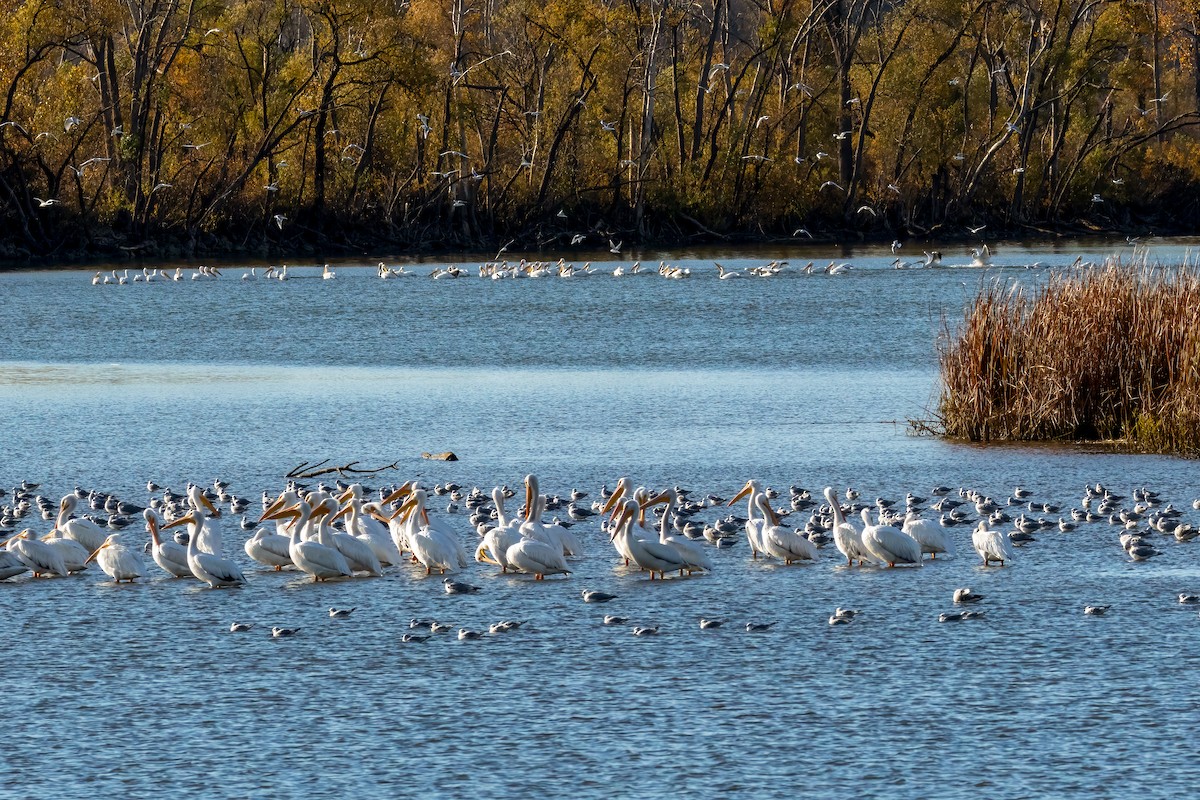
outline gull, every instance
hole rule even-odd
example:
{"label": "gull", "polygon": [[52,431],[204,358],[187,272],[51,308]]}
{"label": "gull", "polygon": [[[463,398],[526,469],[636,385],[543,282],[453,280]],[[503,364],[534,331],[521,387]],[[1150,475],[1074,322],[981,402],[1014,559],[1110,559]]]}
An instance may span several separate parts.
{"label": "gull", "polygon": [[824,158],[828,158],[829,154],[823,151],[818,151],[814,157],[819,161]]}
{"label": "gull", "polygon": [[481,632],[463,628],[459,630],[457,635],[459,640],[479,640],[484,634]]}
{"label": "gull", "polygon": [[829,180],[821,184],[819,188],[819,192],[829,187],[832,187],[844,192],[845,191],[843,187],[835,181]]}
{"label": "gull", "polygon": [[752,160],[762,162],[768,162],[772,160],[770,158],[763,155],[757,154],[750,154],[742,156],[742,160]]}
{"label": "gull", "polygon": [[877,216],[877,212],[873,208],[865,204],[857,209],[857,213],[869,212],[873,217]]}
{"label": "gull", "polygon": [[893,183],[889,183],[886,188],[897,194],[901,194],[901,189],[897,184]]}
{"label": "gull", "polygon": [[988,226],[985,224],[976,227],[972,227],[968,226],[968,231],[973,235],[977,234]]}
{"label": "gull", "polygon": [[272,627],[272,638],[281,638],[293,636],[301,629],[297,628],[294,628]]}
{"label": "gull", "polygon": [[634,627],[632,632],[634,636],[642,636],[657,635],[659,632],[659,627]]}
{"label": "gull", "polygon": [[1110,182],[1114,185],[1123,185],[1125,179],[1121,178],[1113,178]]}
{"label": "gull", "polygon": [[901,250],[903,245],[900,240],[894,240],[891,245],[891,254],[897,254]]}
{"label": "gull", "polygon": [[965,161],[966,155],[960,151],[953,156],[953,159],[960,162]]}
{"label": "gull", "polygon": [[39,207],[48,207],[60,203],[59,199],[52,199],[54,198],[44,200],[36,197],[32,198],[38,201]]}
{"label": "gull", "polygon": [[811,87],[806,84],[798,82],[788,86],[788,91],[797,90],[807,96],[811,96],[813,91]]}
{"label": "gull", "polygon": [[427,635],[422,635],[407,633],[401,637],[401,642],[406,643],[421,643],[427,641],[430,637]]}
{"label": "gull", "polygon": [[1092,195],[1091,202],[1094,204],[1099,204],[1105,202],[1099,193],[1095,193]]}
{"label": "gull", "polygon": [[159,182],[152,188],[150,194],[151,194],[160,189],[171,188],[173,184],[165,182]]}
{"label": "gull", "polygon": [[618,596],[601,591],[585,589],[580,593],[585,603],[600,603],[609,602]]}
{"label": "gull", "polygon": [[82,120],[75,116],[68,116],[64,121],[64,131],[69,132],[78,125],[81,124]]}
{"label": "gull", "polygon": [[709,77],[710,81],[715,73],[721,71],[728,71],[730,67],[727,63],[718,63],[710,68]]}
{"label": "gull", "polygon": [[506,243],[501,246],[493,260],[498,260],[501,254],[508,251],[510,246],[515,243],[515,239],[511,239]]}
{"label": "gull", "polygon": [[775,624],[774,622],[768,623],[747,622],[744,629],[748,632],[762,632],[770,630]]}
{"label": "gull", "polygon": [[832,135],[834,140],[843,141],[853,132],[848,130],[846,131],[841,131]]}
{"label": "gull", "polygon": [[[1141,237],[1133,237],[1127,235],[1126,238],[1127,244],[1135,247]],[[1196,507],[1194,503],[1194,507]]]}
{"label": "gull", "polygon": [[460,151],[454,150],[447,150],[439,153],[439,157],[445,157],[451,155],[465,159],[470,157],[465,153]]}
{"label": "gull", "polygon": [[761,124],[771,119],[769,115],[762,115],[756,120],[755,127],[757,128],[761,126]]}
{"label": "gull", "polygon": [[286,216],[281,213],[278,213],[273,216],[273,219],[277,225],[279,229],[283,230],[282,229],[286,220]]}
{"label": "gull", "polygon": [[268,192],[275,192],[279,191],[279,187],[277,183],[271,183],[262,187]]}
{"label": "gull", "polygon": [[210,28],[205,32],[204,36],[208,37],[206,36],[222,33],[222,29],[218,28]]}
{"label": "gull", "polygon": [[336,619],[342,619],[349,618],[352,613],[356,610],[356,607],[348,608],[335,608],[331,607],[329,610],[329,617]]}
{"label": "gull", "polygon": [[556,217],[562,219],[566,219],[567,217],[565,210],[561,209],[557,212]]}
{"label": "gull", "polygon": [[586,234],[575,234],[571,240],[571,245],[576,245],[586,240]]}
{"label": "gull", "polygon": [[117,126],[111,130],[111,135],[115,137],[124,135],[123,126]]}
{"label": "gull", "polygon": [[1171,91],[1167,91],[1160,97],[1153,98],[1148,102],[1153,103],[1160,103],[1166,101]]}
{"label": "gull", "polygon": [[1104,614],[1112,606],[1106,605],[1087,605],[1084,609],[1085,615],[1100,616]]}
{"label": "gull", "polygon": [[629,618],[612,615],[606,615],[603,619],[603,625],[625,625],[629,620]]}
{"label": "gull", "polygon": [[725,621],[718,619],[709,619],[701,618],[699,623],[700,628],[706,630],[719,628],[724,625]]}
{"label": "gull", "polygon": [[211,144],[211,142],[203,142],[201,143],[187,143],[182,145],[183,150],[193,150],[197,151]]}
{"label": "gull", "polygon": [[600,124],[602,129],[609,132],[616,132],[616,122],[607,122],[603,120],[600,120]]}
{"label": "gull", "polygon": [[858,105],[861,103],[861,99],[857,97],[854,97],[846,101],[845,105],[850,106]]}
{"label": "gull", "polygon": [[7,121],[0,124],[0,128],[11,126],[16,128],[27,135],[29,135],[25,128],[18,123],[14,121]]}
{"label": "gull", "polygon": [[443,582],[446,594],[454,595],[457,594],[470,594],[479,592],[480,588],[464,582],[455,581],[447,577]]}
{"label": "gull", "polygon": [[807,228],[802,227],[795,230],[792,235],[794,237],[801,235],[803,235],[813,240],[813,235],[809,232]]}
{"label": "gull", "polygon": [[623,240],[619,242],[613,242],[610,238],[609,243],[609,251],[614,254],[620,254],[623,243]]}
{"label": "gull", "polygon": [[252,629],[254,624],[250,623],[241,623],[235,622],[231,624],[229,631],[235,633],[242,632],[246,632]]}

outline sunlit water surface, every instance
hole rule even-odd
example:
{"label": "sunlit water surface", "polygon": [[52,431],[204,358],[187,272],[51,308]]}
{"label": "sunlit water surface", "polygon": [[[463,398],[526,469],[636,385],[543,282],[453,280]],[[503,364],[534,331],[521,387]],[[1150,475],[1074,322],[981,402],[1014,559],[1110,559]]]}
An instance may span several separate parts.
{"label": "sunlit water surface", "polygon": [[[1162,557],[1130,564],[1107,523],[1042,534],[1005,569],[979,567],[966,527],[956,528],[958,555],[917,569],[843,569],[831,546],[821,564],[789,567],[750,559],[746,545],[715,551],[713,575],[657,582],[620,565],[594,520],[574,527],[588,549],[569,578],[536,583],[475,565],[462,577],[484,588],[476,596],[450,597],[417,567],[392,568],[383,578],[314,585],[298,574],[261,572],[242,554],[243,531],[228,517],[224,544],[251,580],[243,589],[214,591],[162,576],[147,556],[149,579],[116,588],[95,568],[75,578],[0,582],[0,616],[4,621],[6,788],[20,796],[348,796],[1009,797],[1186,796],[1195,784],[1190,746],[1198,703],[1197,614],[1175,595],[1200,589],[1197,546],[1162,538]],[[227,266],[223,280],[93,287],[85,271],[1,273],[3,486],[37,480],[54,500],[78,484],[144,503],[147,479],[176,488],[221,477],[246,498],[278,489],[286,472],[305,460],[401,468],[364,481],[517,485],[533,471],[549,493],[597,492],[624,474],[652,487],[676,484],[730,498],[750,476],[780,488],[855,485],[866,499],[927,493],[936,484],[976,487],[1003,500],[1018,482],[1046,501],[1077,505],[1085,482],[1157,488],[1196,522],[1194,464],[1170,458],[1095,454],[1077,448],[971,447],[911,435],[905,420],[925,416],[936,395],[936,336],[985,281],[1042,281],[1028,263],[1070,265],[1120,248],[997,246],[996,270],[892,270],[887,249],[851,253],[856,269],[841,277],[800,274],[797,265],[844,256],[814,249],[784,253],[653,255],[694,268],[691,280],[595,275],[574,280],[377,280],[371,260],[337,265],[337,280],[321,281],[313,264],[293,269],[289,282],[239,281],[243,268]],[[469,643],[444,634],[420,646],[399,643],[413,616],[479,629],[504,618],[529,620],[522,630]],[[793,266],[775,279],[716,281],[712,258],[739,269],[782,254]],[[984,621],[939,624],[957,586],[985,593]],[[833,628],[825,622],[837,605],[864,609],[855,624]],[[583,587],[619,594],[608,606],[582,604]],[[1159,242],[1162,258],[1182,258],[1190,242]],[[473,545],[467,516],[438,510]],[[420,452],[454,450],[459,463],[422,461]],[[632,623],[661,626],[659,637],[633,638]],[[1084,603],[1112,603],[1107,617],[1084,617]],[[271,625],[300,626],[295,638],[271,640]],[[728,618],[725,629],[700,631],[700,616]],[[357,606],[350,620],[329,620],[329,606]],[[745,633],[746,620],[777,622],[769,633]],[[232,620],[257,623],[251,634],[229,634]],[[626,626],[602,626],[605,612],[632,618]]]}

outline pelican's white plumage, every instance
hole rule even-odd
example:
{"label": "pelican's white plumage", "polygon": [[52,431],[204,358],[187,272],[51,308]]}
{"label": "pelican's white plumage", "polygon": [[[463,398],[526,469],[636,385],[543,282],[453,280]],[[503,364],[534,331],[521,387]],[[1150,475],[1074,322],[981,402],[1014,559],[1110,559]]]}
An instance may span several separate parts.
{"label": "pelican's white plumage", "polygon": [[69,573],[79,572],[87,569],[90,553],[86,551],[78,541],[64,537],[59,530],[55,530],[41,538],[42,542],[56,549],[62,557],[64,565]]}
{"label": "pelican's white plumage", "polygon": [[712,571],[714,564],[702,544],[680,536],[668,535],[667,531],[672,511],[679,502],[679,494],[673,489],[667,489],[649,501],[648,505],[665,503],[667,507],[660,521],[659,536],[659,543],[671,547],[686,564],[680,571]]}
{"label": "pelican's white plumage", "polygon": [[870,523],[870,509],[863,509],[862,516],[864,527],[861,536],[864,547],[878,560],[887,563],[889,567],[894,567],[897,563],[918,565],[922,563],[921,547],[914,539],[893,526]]}
{"label": "pelican's white plumage", "polygon": [[160,521],[154,509],[146,509],[143,515],[152,539],[152,547],[151,554],[154,561],[160,568],[175,577],[182,578],[190,578],[195,577],[187,562],[187,548],[170,539],[164,541],[160,540],[159,533]]}
{"label": "pelican's white plumage", "polygon": [[556,574],[569,574],[570,570],[560,548],[535,539],[524,538],[511,546],[506,551],[505,559],[511,567],[525,573],[535,575],[535,580],[541,580],[545,575]]}
{"label": "pelican's white plumage", "polygon": [[29,568],[13,553],[6,550],[0,550],[0,581],[14,577],[29,571]]}
{"label": "pelican's white plumage", "polygon": [[[231,561],[220,556],[205,552],[199,549],[197,540],[199,536],[191,535],[188,542],[187,553],[189,567],[196,578],[214,588],[244,584],[246,580],[240,569]],[[188,523],[194,531],[203,530],[204,512],[197,509],[169,524],[164,529]]]}
{"label": "pelican's white plumage", "polygon": [[745,527],[748,542],[751,548],[752,558],[757,559],[758,553],[765,552],[765,545],[762,538],[764,528],[767,524],[767,520],[756,516],[756,511],[758,511],[757,496],[764,493],[762,486],[757,480],[751,479],[745,485],[735,496],[728,501],[727,505],[732,505],[743,497],[749,496],[748,503],[747,519]]}
{"label": "pelican's white plumage", "polygon": [[68,572],[60,554],[56,549],[37,539],[31,530],[26,529],[9,539],[7,543],[7,550],[11,553],[36,576],[51,574],[61,576],[67,576]]}
{"label": "pelican's white plumage", "polygon": [[921,518],[914,512],[908,512],[902,530],[906,534],[916,540],[920,546],[922,554],[929,553],[935,560],[938,553],[953,555],[955,551],[953,540],[948,530],[931,520]]}
{"label": "pelican's white plumage", "polygon": [[109,534],[96,523],[84,518],[72,518],[78,502],[78,497],[72,493],[63,497],[60,502],[60,510],[54,526],[64,537],[78,542],[89,554],[101,546]]}
{"label": "pelican's white plumage", "polygon": [[1002,531],[994,530],[989,527],[987,520],[980,520],[979,524],[972,534],[972,543],[974,548],[984,561],[984,567],[992,561],[998,561],[1001,565],[1014,558],[1013,548],[1009,539]]}
{"label": "pelican's white plumage", "polygon": [[757,494],[757,504],[765,522],[759,535],[766,555],[783,560],[786,564],[804,560],[813,561],[819,560],[819,550],[806,536],[779,525],[778,517],[770,506],[769,499],[766,494]]}
{"label": "pelican's white plumage", "polygon": [[106,538],[105,543],[88,557],[88,561],[95,560],[102,570],[116,582],[127,581],[131,582],[135,579],[144,576],[145,567],[140,558],[134,550],[121,543],[121,534],[112,534]]}
{"label": "pelican's white plumage", "polygon": [[249,557],[256,562],[272,568],[277,571],[293,564],[290,554],[290,539],[272,532],[267,527],[257,528],[254,533],[244,544],[244,550]]}
{"label": "pelican's white plumage", "polygon": [[665,573],[686,568],[686,562],[671,546],[662,544],[658,540],[653,541],[639,538],[634,531],[634,522],[640,512],[639,503],[635,500],[627,500],[612,538],[622,538],[634,563],[643,569],[649,571],[653,580],[656,572],[665,579]]}
{"label": "pelican's white plumage", "polygon": [[854,560],[858,560],[861,564],[866,561],[875,561],[874,557],[863,545],[861,534],[843,515],[836,491],[831,487],[826,487],[824,494],[831,507],[833,518],[833,535],[835,546],[847,559],[847,566],[852,566]]}

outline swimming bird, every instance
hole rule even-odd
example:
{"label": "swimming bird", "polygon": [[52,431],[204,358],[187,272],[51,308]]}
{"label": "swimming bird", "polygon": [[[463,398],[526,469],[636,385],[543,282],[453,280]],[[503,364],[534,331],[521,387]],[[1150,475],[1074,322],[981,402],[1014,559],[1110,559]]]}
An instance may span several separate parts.
{"label": "swimming bird", "polygon": [[716,629],[721,627],[725,624],[725,620],[719,619],[711,619],[701,618],[699,622],[700,628],[706,630]]}
{"label": "swimming bird", "polygon": [[768,623],[747,622],[744,629],[748,632],[764,632],[770,630],[776,623],[772,622]]}
{"label": "swimming bird", "polygon": [[1184,593],[1180,593],[1178,596],[1178,602],[1181,604],[1195,604],[1200,603],[1200,595]]}
{"label": "swimming bird", "polygon": [[1084,614],[1086,615],[1099,616],[1104,615],[1111,606],[1109,605],[1087,605],[1084,609]]}
{"label": "swimming bird", "polygon": [[510,632],[518,629],[524,625],[525,621],[506,620],[496,623],[489,626],[489,633],[493,634]]}
{"label": "swimming bird", "polygon": [[233,633],[246,632],[250,631],[254,627],[252,623],[244,623],[232,622],[229,629]]}
{"label": "swimming bird", "polygon": [[939,615],[939,622],[952,622],[969,620],[982,618],[984,615],[984,611],[961,611],[959,612],[947,612]]}
{"label": "swimming bird", "polygon": [[660,628],[656,626],[657,627],[634,627],[632,630],[632,634],[639,637],[646,636],[656,635],[660,632]]}
{"label": "swimming bird", "polygon": [[984,595],[975,592],[969,587],[955,589],[953,596],[953,603],[958,604],[975,603],[984,599]]}
{"label": "swimming bird", "polygon": [[447,577],[443,582],[446,594],[450,595],[478,593],[481,588],[464,582],[455,581]]}
{"label": "swimming bird", "polygon": [[121,543],[121,534],[111,534],[106,539],[105,543],[88,557],[86,563],[95,560],[102,570],[117,583],[124,581],[133,582],[136,578],[144,576],[144,566],[140,558],[134,550]]}
{"label": "swimming bird", "polygon": [[481,632],[463,628],[458,631],[457,637],[460,641],[465,640],[477,640],[482,638],[484,634]]}
{"label": "swimming bird", "polygon": [[408,633],[401,636],[401,642],[406,643],[422,643],[426,641],[430,638],[428,635],[423,635]]}
{"label": "swimming bird", "polygon": [[348,608],[337,608],[331,607],[329,610],[329,617],[336,619],[344,619],[349,618],[352,613],[356,610],[356,607]]}
{"label": "swimming bird", "polygon": [[602,591],[585,589],[580,592],[585,603],[605,603],[617,598],[618,595],[606,593]]}
{"label": "swimming bird", "polygon": [[605,615],[603,622],[604,625],[625,625],[629,620],[629,618],[615,615]]}
{"label": "swimming bird", "polygon": [[272,638],[284,638],[293,636],[299,632],[299,628],[272,627]]}

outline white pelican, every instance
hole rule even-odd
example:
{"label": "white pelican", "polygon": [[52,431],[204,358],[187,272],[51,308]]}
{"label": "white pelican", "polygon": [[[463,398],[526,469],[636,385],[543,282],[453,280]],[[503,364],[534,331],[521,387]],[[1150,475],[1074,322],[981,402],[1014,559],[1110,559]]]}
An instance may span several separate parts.
{"label": "white pelican", "polygon": [[931,520],[923,519],[915,512],[908,512],[902,529],[904,533],[916,540],[920,546],[922,554],[929,553],[935,560],[937,553],[955,554],[954,542],[948,531]]}
{"label": "white pelican", "polygon": [[[602,509],[602,513],[607,514],[611,511],[607,526],[611,535],[617,531],[616,520],[623,508],[620,503],[626,494],[631,494],[640,506],[643,499],[639,494],[642,490],[632,490],[632,480],[627,477],[621,477]],[[632,562],[632,555],[627,547],[628,537],[610,535],[610,540],[616,550],[623,557],[626,567]],[[639,514],[643,513],[639,509]]]}
{"label": "white pelican", "polygon": [[[381,566],[399,565],[403,560],[402,553],[390,534],[389,527],[370,515],[362,502],[362,486],[356,482],[337,500],[346,505],[334,515],[333,520],[343,515],[349,515],[346,524],[347,533],[356,537],[370,548]],[[373,510],[377,510],[373,504],[369,504]]]}
{"label": "white pelican", "polygon": [[979,524],[972,534],[972,544],[977,553],[983,558],[984,566],[988,566],[991,561],[998,561],[1002,567],[1006,561],[1012,560],[1014,556],[1012,546],[1007,536],[1001,531],[990,529],[987,520],[980,520]]}
{"label": "white pelican", "polygon": [[657,572],[664,580],[666,572],[672,572],[686,568],[686,562],[671,546],[662,544],[658,540],[651,541],[639,538],[634,534],[634,522],[641,510],[637,501],[633,499],[626,501],[616,529],[612,535],[613,540],[623,539],[632,559],[639,567],[650,572],[653,581]]}
{"label": "white pelican", "polygon": [[13,553],[6,550],[0,550],[0,581],[6,580],[29,571],[28,567]]}
{"label": "white pelican", "polygon": [[160,540],[159,533],[159,519],[156,512],[152,509],[147,508],[143,515],[152,539],[153,544],[151,554],[155,563],[168,573],[179,578],[191,578],[195,576],[187,563],[187,549],[171,539],[164,541]]}
{"label": "white pelican", "polygon": [[536,580],[542,580],[547,574],[571,574],[563,554],[559,548],[536,539],[523,538],[518,542],[509,547],[505,555],[505,559],[511,567],[525,573],[534,575]]}
{"label": "white pelican", "polygon": [[864,527],[861,536],[864,547],[877,559],[893,567],[898,563],[904,563],[920,565],[922,561],[921,547],[914,539],[896,527],[880,524],[872,525],[870,521],[870,509],[864,508],[862,512]]}
{"label": "white pelican", "polygon": [[416,559],[425,567],[427,576],[436,568],[441,574],[457,572],[461,567],[466,565],[465,553],[461,553],[462,548],[455,537],[443,528],[434,527],[430,522],[425,506],[427,496],[425,490],[417,489],[412,492],[412,496],[395,514],[405,520],[412,520],[419,526],[409,534],[409,544]]}
{"label": "white pelican", "polygon": [[497,512],[497,525],[485,534],[476,551],[476,560],[482,563],[489,563],[500,566],[503,572],[507,572],[509,567],[507,556],[508,549],[522,540],[520,529],[521,519],[509,519],[504,508],[504,493],[502,488],[496,486],[491,493]]}
{"label": "white pelican", "polygon": [[863,545],[860,532],[844,518],[836,492],[832,487],[826,487],[824,494],[831,507],[833,518],[833,534],[835,545],[839,551],[847,558],[847,566],[852,566],[854,560],[859,560],[860,566],[867,560],[874,561],[874,558]]}
{"label": "white pelican", "polygon": [[754,516],[757,506],[756,497],[764,492],[759,481],[752,479],[747,481],[743,489],[728,501],[727,505],[732,505],[743,497],[749,495],[747,518],[745,526],[748,541],[750,545],[753,559],[757,559],[758,553],[765,551],[765,546],[762,540],[762,532],[767,523],[767,519],[759,519]]}
{"label": "white pelican", "polygon": [[788,565],[800,560],[818,561],[820,557],[818,549],[808,538],[797,532],[789,530],[779,524],[778,516],[770,506],[769,499],[766,494],[757,494],[757,504],[765,522],[759,533],[765,553],[769,556],[781,559]]}
{"label": "white pelican", "polygon": [[322,275],[322,279],[327,280],[336,278],[336,273],[332,269],[329,264],[325,264],[323,270]]}
{"label": "white pelican", "polygon": [[248,557],[264,566],[273,567],[275,571],[280,571],[285,567],[294,565],[290,555],[290,539],[272,532],[267,528],[263,527],[257,529],[254,533],[244,544],[244,549]]}
{"label": "white pelican", "polygon": [[57,550],[63,558],[63,562],[69,574],[86,570],[90,555],[79,542],[63,537],[58,528],[41,537],[41,541]]}
{"label": "white pelican", "polygon": [[377,578],[382,575],[382,569],[378,559],[369,545],[351,534],[334,531],[331,526],[331,520],[336,508],[336,503],[333,498],[327,497],[312,509],[311,518],[317,525],[316,541],[328,547],[334,547],[343,555],[352,572],[365,572]]}
{"label": "white pelican", "polygon": [[351,571],[340,551],[317,542],[302,540],[300,531],[308,522],[314,510],[306,501],[299,501],[294,507],[269,510],[263,517],[264,520],[287,516],[292,518],[289,552],[292,561],[301,570],[312,576],[315,582],[341,577],[350,577]]}
{"label": "white pelican", "polygon": [[697,570],[712,571],[714,564],[702,545],[685,537],[668,535],[667,531],[672,510],[679,503],[679,494],[673,489],[667,489],[647,502],[647,507],[660,504],[666,504],[666,508],[660,522],[659,542],[674,549],[685,562],[685,566],[680,571],[681,576],[685,568],[689,573]]}
{"label": "white pelican", "polygon": [[135,579],[144,576],[144,566],[140,558],[134,550],[121,543],[121,534],[111,534],[106,539],[105,543],[88,557],[87,562],[95,560],[103,572],[110,576],[117,583],[126,580],[132,583]]}
{"label": "white pelican", "polygon": [[55,548],[35,538],[33,531],[26,529],[9,539],[6,544],[7,550],[37,577],[47,573],[66,577],[68,573],[61,555]]}
{"label": "white pelican", "polygon": [[63,537],[76,540],[89,554],[100,547],[106,539],[108,534],[98,525],[90,520],[82,518],[71,519],[78,502],[76,495],[72,493],[63,497],[60,502],[60,510],[55,523],[55,529],[61,532]]}
{"label": "white pelican", "polygon": [[189,528],[189,538],[197,540],[197,546],[200,551],[220,557],[223,552],[223,544],[219,524],[215,520],[221,516],[220,512],[207,497],[201,487],[193,485],[187,491],[188,496],[194,522]]}
{"label": "white pelican", "polygon": [[[240,569],[230,560],[200,550],[197,542],[198,536],[193,535],[188,538],[187,557],[189,567],[196,578],[214,588],[244,584],[246,580]],[[202,529],[204,521],[203,512],[197,509],[163,527],[163,530],[189,523],[197,530]]]}

